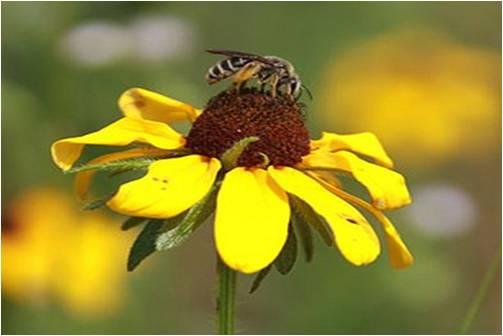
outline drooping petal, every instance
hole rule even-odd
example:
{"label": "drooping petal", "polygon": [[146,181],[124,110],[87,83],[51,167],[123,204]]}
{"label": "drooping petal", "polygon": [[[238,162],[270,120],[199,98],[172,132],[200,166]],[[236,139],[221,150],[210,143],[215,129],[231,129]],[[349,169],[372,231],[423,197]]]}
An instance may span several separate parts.
{"label": "drooping petal", "polygon": [[[388,218],[380,211],[376,209],[370,204],[352,195],[321,180],[317,179],[323,186],[335,194],[347,201],[358,206],[359,206],[368,211],[378,220],[383,227],[387,243],[389,259],[393,267],[398,268],[406,268],[414,262],[414,258],[401,238],[398,232]],[[316,177],[311,174],[310,175],[316,179]]]}
{"label": "drooping petal", "polygon": [[126,117],[130,117],[150,120],[168,123],[187,120],[194,123],[201,111],[189,105],[157,93],[141,88],[133,88],[124,92],[120,97],[118,103],[119,107]]}
{"label": "drooping petal", "polygon": [[345,135],[340,135],[333,133],[323,132],[320,140],[311,140],[311,150],[332,151],[347,150],[372,158],[379,164],[389,168],[393,168],[393,163],[390,157],[388,156],[379,140],[373,133],[367,132]]}
{"label": "drooping petal", "polygon": [[[120,160],[146,156],[153,156],[162,155],[165,151],[155,148],[136,148],[130,150],[122,151],[108,154],[100,156],[88,162],[87,164],[100,164]],[[77,173],[75,177],[74,186],[77,196],[82,200],[86,199],[87,194],[91,182],[96,170],[85,170]]]}
{"label": "drooping petal", "polygon": [[319,178],[322,179],[331,184],[338,187],[342,187],[342,183],[340,179],[332,172],[328,171],[323,171],[319,170],[321,171],[313,171],[312,174],[313,174]]}
{"label": "drooping petal", "polygon": [[356,265],[364,265],[374,261],[380,252],[380,245],[377,237],[374,231],[363,215],[350,205],[321,186],[318,182],[302,173],[292,168],[287,167],[279,168],[269,167],[269,172],[275,181],[286,191],[300,198],[310,205],[317,213],[325,218],[333,231],[335,238],[335,242],[342,254],[347,260]]}
{"label": "drooping petal", "polygon": [[411,198],[403,176],[395,171],[367,162],[351,152],[344,151],[330,152],[317,151],[308,155],[303,158],[303,164],[310,167],[333,169],[341,170],[352,174],[354,178],[365,186],[369,192],[373,200],[373,205],[377,208],[381,210],[398,208],[411,203]]}
{"label": "drooping petal", "polygon": [[383,226],[387,243],[389,259],[392,266],[400,269],[405,268],[409,266],[414,262],[414,258],[401,238],[398,232],[388,218],[383,215],[379,218],[379,221]]}
{"label": "drooping petal", "polygon": [[58,166],[64,170],[70,169],[80,156],[85,145],[125,146],[134,142],[145,143],[161,149],[176,149],[182,147],[186,140],[178,133],[167,125],[163,123],[152,121],[125,117],[95,132],[87,134],[82,136],[62,139],[57,141],[52,144],[51,151],[53,160]]}
{"label": "drooping petal", "polygon": [[218,195],[215,222],[215,239],[218,252],[223,261],[230,267],[244,273],[251,273],[256,272],[271,264],[279,254],[287,239],[290,210],[286,194],[263,169],[255,169],[251,170],[239,167],[227,173],[225,177]]}
{"label": "drooping petal", "polygon": [[207,194],[214,182],[221,165],[217,159],[194,155],[184,157],[159,160],[150,165],[148,172],[144,177],[122,185],[114,196],[107,202],[107,206],[116,212],[130,216],[152,218],[169,218],[177,215],[188,209]]}

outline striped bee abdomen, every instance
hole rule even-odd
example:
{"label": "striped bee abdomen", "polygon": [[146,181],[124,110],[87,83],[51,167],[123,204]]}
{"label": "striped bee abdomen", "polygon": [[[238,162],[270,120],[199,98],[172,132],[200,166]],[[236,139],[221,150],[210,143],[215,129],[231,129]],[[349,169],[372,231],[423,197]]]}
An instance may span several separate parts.
{"label": "striped bee abdomen", "polygon": [[227,78],[235,74],[247,64],[251,62],[251,60],[241,57],[231,57],[217,63],[213,66],[209,68],[206,77],[207,81],[211,84],[218,82]]}

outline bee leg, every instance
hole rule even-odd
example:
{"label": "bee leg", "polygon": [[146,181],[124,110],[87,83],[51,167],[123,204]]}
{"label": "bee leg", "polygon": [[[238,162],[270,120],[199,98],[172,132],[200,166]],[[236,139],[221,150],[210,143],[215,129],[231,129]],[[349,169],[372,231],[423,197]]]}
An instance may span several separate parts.
{"label": "bee leg", "polygon": [[245,86],[247,81],[246,80],[238,82],[234,81],[233,86],[234,89],[239,93]]}
{"label": "bee leg", "polygon": [[260,82],[259,92],[263,94],[264,92],[265,94],[265,91],[267,83],[263,82]]}
{"label": "bee leg", "polygon": [[292,92],[291,87],[290,85],[286,85],[286,87],[285,94],[287,98],[288,96],[288,99],[294,99],[293,93]]}
{"label": "bee leg", "polygon": [[255,76],[260,70],[261,66],[259,63],[255,62],[250,62],[235,74],[233,80],[235,86],[238,91],[243,87],[247,80],[248,80]]}
{"label": "bee leg", "polygon": [[276,98],[278,90],[278,85],[279,77],[275,74],[271,76],[271,84],[270,82],[271,88],[271,96]]}

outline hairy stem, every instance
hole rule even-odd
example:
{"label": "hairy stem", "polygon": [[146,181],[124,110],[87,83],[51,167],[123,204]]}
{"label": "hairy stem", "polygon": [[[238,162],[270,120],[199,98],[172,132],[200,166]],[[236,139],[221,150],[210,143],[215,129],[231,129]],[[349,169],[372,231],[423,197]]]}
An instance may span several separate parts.
{"label": "hairy stem", "polygon": [[218,320],[217,321],[219,334],[227,335],[235,333],[234,332],[235,297],[236,279],[236,272],[225,265],[217,255],[218,288],[217,309]]}

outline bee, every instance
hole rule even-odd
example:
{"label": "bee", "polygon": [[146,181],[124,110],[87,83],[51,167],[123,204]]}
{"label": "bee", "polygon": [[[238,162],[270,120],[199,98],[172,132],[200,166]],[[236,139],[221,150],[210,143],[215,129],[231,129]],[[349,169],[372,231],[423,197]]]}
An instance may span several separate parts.
{"label": "bee", "polygon": [[235,51],[221,50],[207,50],[207,52],[227,56],[227,58],[210,67],[206,75],[206,78],[209,84],[213,84],[232,76],[234,85],[238,90],[244,86],[249,79],[256,78],[263,92],[268,84],[271,89],[271,94],[273,97],[279,94],[289,97],[294,97],[296,101],[300,96],[304,87],[311,97],[310,91],[302,85],[299,77],[295,72],[293,65],[288,61],[279,57],[273,56],[262,56],[254,54]]}

